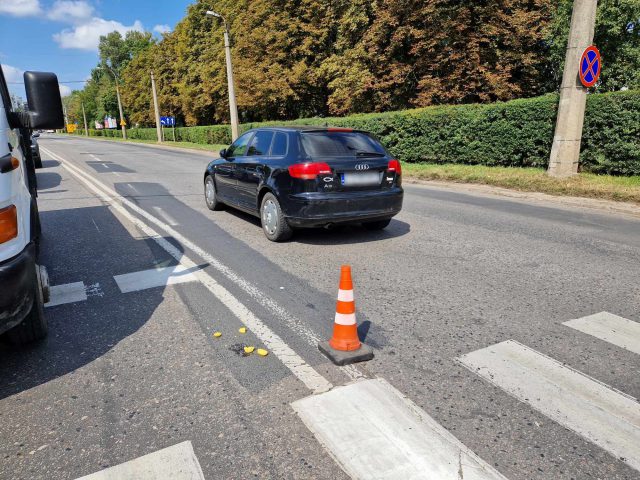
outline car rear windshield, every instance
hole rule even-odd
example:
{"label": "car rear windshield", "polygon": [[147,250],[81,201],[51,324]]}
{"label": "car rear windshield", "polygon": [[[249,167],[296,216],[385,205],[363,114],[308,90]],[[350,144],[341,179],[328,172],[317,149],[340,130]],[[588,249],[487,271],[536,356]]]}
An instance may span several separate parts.
{"label": "car rear windshield", "polygon": [[302,145],[306,154],[312,157],[364,157],[368,156],[379,157],[387,155],[384,149],[374,138],[361,132],[325,131],[320,131],[316,132],[301,132]]}

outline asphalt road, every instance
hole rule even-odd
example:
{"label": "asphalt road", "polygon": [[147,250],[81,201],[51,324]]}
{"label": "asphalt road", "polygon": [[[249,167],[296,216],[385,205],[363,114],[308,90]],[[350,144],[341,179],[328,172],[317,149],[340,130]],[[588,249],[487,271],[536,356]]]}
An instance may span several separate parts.
{"label": "asphalt road", "polygon": [[[640,357],[637,352],[567,326],[563,322],[605,311],[640,323],[640,219],[538,201],[529,202],[438,187],[407,185],[403,210],[382,233],[356,228],[299,231],[290,243],[274,244],[265,239],[257,219],[231,210],[210,213],[203,202],[202,175],[211,155],[68,137],[42,137],[44,168],[38,172],[43,230],[43,261],[55,286],[83,281],[86,300],[48,307],[49,340],[25,350],[0,344],[0,479],[73,479],[189,440],[206,478],[349,478],[291,407],[291,403],[311,395],[313,378],[322,378],[336,387],[366,378],[383,378],[487,463],[509,479],[638,479],[637,458],[624,457],[598,443],[603,441],[555,418],[542,399],[520,397],[493,376],[484,378],[460,357],[511,339],[556,362],[561,371],[580,372],[628,400],[632,433],[640,431]],[[354,369],[335,368],[316,350],[315,340],[330,338],[340,264],[352,265],[360,334],[375,351],[375,359]],[[115,277],[146,270],[176,266],[181,258],[196,265],[198,276],[182,283],[123,293]],[[241,345],[265,346],[265,332],[274,334],[318,375],[312,378],[295,374],[287,355],[242,356]],[[268,330],[251,329],[244,335],[237,330],[254,317],[232,308],[236,300]],[[91,186],[97,182],[108,189],[99,194]],[[221,288],[231,296],[215,295]]]}

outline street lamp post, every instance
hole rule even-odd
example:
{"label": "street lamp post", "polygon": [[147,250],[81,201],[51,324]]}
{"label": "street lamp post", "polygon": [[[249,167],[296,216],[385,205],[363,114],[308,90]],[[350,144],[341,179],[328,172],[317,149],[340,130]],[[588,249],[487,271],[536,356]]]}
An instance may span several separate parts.
{"label": "street lamp post", "polygon": [[224,24],[224,40],[228,86],[230,116],[232,135],[232,141],[234,141],[239,135],[238,115],[236,101],[232,66],[228,24],[223,16],[213,11],[207,11],[206,15],[212,16],[217,18],[221,18]]}
{"label": "street lamp post", "polygon": [[114,82],[115,82],[117,98],[120,118],[120,123],[122,130],[122,136],[125,141],[127,139],[126,128],[126,124],[124,120],[123,110],[122,105],[119,87],[119,79],[116,73],[109,65],[105,64],[107,68],[112,74],[114,77]]}

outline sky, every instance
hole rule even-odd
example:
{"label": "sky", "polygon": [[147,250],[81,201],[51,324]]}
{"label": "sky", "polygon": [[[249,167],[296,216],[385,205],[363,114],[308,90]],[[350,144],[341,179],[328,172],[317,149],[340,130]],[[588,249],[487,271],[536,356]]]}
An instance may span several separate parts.
{"label": "sky", "polygon": [[115,30],[124,33],[129,30],[151,31],[158,38],[165,32],[172,30],[185,15],[187,6],[196,0],[0,0],[0,62],[11,91],[25,99],[22,76],[24,70],[51,71],[58,75],[62,95],[68,95],[72,89],[81,89],[84,83],[66,83],[86,80],[97,63],[99,37]]}

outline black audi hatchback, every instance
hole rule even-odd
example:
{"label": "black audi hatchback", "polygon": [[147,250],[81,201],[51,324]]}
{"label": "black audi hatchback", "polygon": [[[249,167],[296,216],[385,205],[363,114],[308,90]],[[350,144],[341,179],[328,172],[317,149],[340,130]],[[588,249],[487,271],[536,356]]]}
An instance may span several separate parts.
{"label": "black audi hatchback", "polygon": [[290,238],[295,228],[361,223],[368,229],[376,230],[385,228],[402,207],[401,166],[372,135],[363,131],[340,128],[294,127],[270,127],[250,130],[242,135],[230,146],[220,152],[220,158],[210,162],[204,175],[205,199],[209,209],[216,210],[228,205],[259,217],[265,234],[270,241],[282,241]]}

